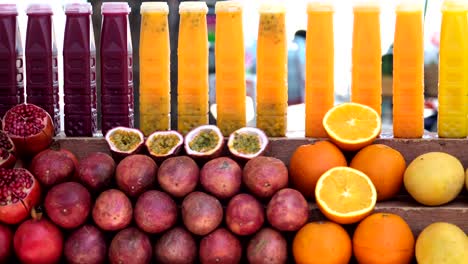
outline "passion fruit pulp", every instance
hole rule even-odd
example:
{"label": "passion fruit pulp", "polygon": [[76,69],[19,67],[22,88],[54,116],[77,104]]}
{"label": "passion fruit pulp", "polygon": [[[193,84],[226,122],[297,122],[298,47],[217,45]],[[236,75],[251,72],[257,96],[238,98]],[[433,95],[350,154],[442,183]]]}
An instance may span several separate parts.
{"label": "passion fruit pulp", "polygon": [[132,154],[135,154],[139,152],[144,143],[144,137],[143,133],[139,130],[135,128],[123,127],[124,126],[119,126],[112,129],[107,132],[105,138],[112,153],[114,158],[121,159]]}
{"label": "passion fruit pulp", "polygon": [[220,130],[217,126],[213,125],[204,125],[193,129],[185,136],[185,140],[184,144],[186,152],[189,156],[196,158],[213,158],[218,157],[221,153],[222,149],[224,145],[224,138]]}
{"label": "passion fruit pulp", "polygon": [[183,146],[184,139],[182,135],[176,131],[171,130],[169,131],[157,131],[148,136],[145,142],[145,145],[151,157],[156,160],[161,160],[173,156],[177,155],[180,151],[182,144]]}
{"label": "passion fruit pulp", "polygon": [[230,134],[227,145],[230,152],[235,157],[249,160],[255,157],[262,155],[268,145],[269,141],[265,133],[260,129],[252,127],[244,127],[237,130]]}

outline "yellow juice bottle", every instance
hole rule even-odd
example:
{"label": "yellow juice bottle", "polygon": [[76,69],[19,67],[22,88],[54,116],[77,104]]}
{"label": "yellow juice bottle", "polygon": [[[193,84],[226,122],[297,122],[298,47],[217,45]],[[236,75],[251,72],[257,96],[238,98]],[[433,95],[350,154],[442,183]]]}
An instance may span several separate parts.
{"label": "yellow juice bottle", "polygon": [[352,73],[351,96],[351,101],[363,104],[373,108],[381,115],[382,91],[381,47],[380,24],[380,7],[378,1],[373,1],[364,1],[354,5],[353,9],[354,13],[353,29],[352,52]]}
{"label": "yellow juice bottle", "polygon": [[140,9],[141,13],[140,52],[140,63],[140,128],[146,136],[155,131],[170,129],[170,51],[168,21],[167,17],[169,11],[167,3],[163,2],[143,2]]}
{"label": "yellow juice bottle", "polygon": [[334,104],[334,40],[333,19],[334,9],[331,1],[317,1],[315,2],[310,2],[307,7],[308,16],[306,46],[306,66],[305,89],[305,102],[306,120],[305,133],[306,137],[317,137],[315,138],[328,137],[322,123],[323,118],[326,113]]}
{"label": "yellow juice bottle", "polygon": [[424,129],[424,60],[423,15],[423,6],[421,1],[408,0],[404,0],[397,6],[396,13],[396,23],[394,39],[393,64],[393,131],[394,137],[401,138],[417,138],[422,137]]}
{"label": "yellow juice bottle", "polygon": [[242,15],[242,6],[240,2],[236,1],[221,1],[216,3],[215,8],[216,16],[215,37],[215,55],[216,77],[217,124],[223,134],[227,136],[237,129],[246,126],[246,103],[245,56]]}
{"label": "yellow juice bottle", "polygon": [[257,46],[257,85],[256,98],[257,112],[256,119],[257,127],[263,130],[269,137],[280,137],[286,135],[287,125],[288,88],[287,83],[287,51],[285,19],[286,12],[285,7],[278,3],[270,3],[261,5],[259,12],[260,16]]}
{"label": "yellow juice bottle", "polygon": [[468,102],[468,15],[468,9],[465,1],[455,0],[445,0],[443,4],[442,13],[442,22],[440,36],[439,69],[439,78],[438,99],[439,103],[438,116],[438,133],[439,137],[450,138],[463,138],[467,136],[468,132],[467,126]]}
{"label": "yellow juice bottle", "polygon": [[208,124],[208,98],[209,94],[208,71],[208,41],[206,16],[208,8],[205,2],[191,1],[180,2],[179,9],[180,16],[178,48],[178,129],[181,133],[185,134],[197,126]]}

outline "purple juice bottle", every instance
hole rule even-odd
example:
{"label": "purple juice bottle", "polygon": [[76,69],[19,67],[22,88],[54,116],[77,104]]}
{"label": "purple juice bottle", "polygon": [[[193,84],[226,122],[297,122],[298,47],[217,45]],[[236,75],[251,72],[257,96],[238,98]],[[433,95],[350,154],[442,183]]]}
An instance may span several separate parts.
{"label": "purple juice bottle", "polygon": [[130,8],[126,2],[104,2],[101,8],[103,19],[101,33],[100,55],[101,69],[101,101],[102,123],[102,132],[105,136],[106,132],[116,126],[134,127],[133,80],[132,63],[133,65],[131,38],[128,19]]}
{"label": "purple juice bottle", "polygon": [[17,18],[17,8],[15,4],[0,4],[0,118],[12,107],[20,103],[24,102],[23,65],[23,53]]}
{"label": "purple juice bottle", "polygon": [[28,17],[26,39],[25,49],[26,67],[26,101],[36,105],[46,110],[52,118],[54,123],[56,136],[60,131],[60,117],[58,89],[58,69],[57,54],[52,17],[53,13],[50,4],[30,4],[26,11]]}
{"label": "purple juice bottle", "polygon": [[90,3],[73,3],[65,6],[66,21],[65,28],[63,50],[64,68],[64,110],[65,132],[66,136],[77,136],[90,137],[97,132],[96,78],[96,51],[94,39],[93,27],[91,17],[92,11],[92,7]]}

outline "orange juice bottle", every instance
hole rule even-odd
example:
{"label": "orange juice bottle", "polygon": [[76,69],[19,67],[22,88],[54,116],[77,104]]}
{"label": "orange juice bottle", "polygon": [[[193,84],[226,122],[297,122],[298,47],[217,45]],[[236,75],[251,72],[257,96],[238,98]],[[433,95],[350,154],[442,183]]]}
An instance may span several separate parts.
{"label": "orange juice bottle", "polygon": [[380,11],[380,7],[377,1],[366,1],[355,4],[353,9],[354,13],[352,51],[352,73],[351,96],[351,101],[363,104],[373,108],[381,115],[382,90],[381,61]]}
{"label": "orange juice bottle", "polygon": [[256,97],[257,113],[256,117],[257,127],[263,130],[269,137],[280,137],[286,135],[287,123],[288,90],[287,81],[287,48],[286,37],[285,16],[286,12],[285,7],[278,3],[270,3],[261,5],[259,12],[260,16],[258,33],[257,52],[257,86]]}
{"label": "orange juice bottle", "polygon": [[243,32],[242,11],[241,3],[237,1],[222,1],[216,3],[215,7],[216,17],[216,23],[215,32],[216,36],[215,43],[216,85],[217,124],[224,136],[227,136],[239,128],[246,126],[246,106],[245,102],[246,96],[245,63],[245,56]]}
{"label": "orange juice bottle", "polygon": [[422,137],[424,129],[424,119],[423,115],[424,109],[424,51],[423,28],[423,7],[421,2],[412,0],[410,1],[406,0],[397,6],[396,13],[396,23],[394,39],[393,64],[393,131],[394,137],[401,138],[417,138]]}
{"label": "orange juice bottle", "polygon": [[307,7],[308,16],[306,46],[306,64],[305,93],[306,98],[305,102],[306,120],[305,133],[306,137],[328,137],[322,123],[323,118],[326,113],[334,104],[334,41],[333,18],[334,8],[330,1],[321,1],[319,2],[310,2]]}
{"label": "orange juice bottle", "polygon": [[208,40],[206,16],[208,8],[205,2],[191,1],[180,2],[179,9],[180,17],[178,47],[178,129],[181,133],[185,134],[192,129],[198,126],[208,124],[208,98],[209,94],[208,71]]}
{"label": "orange juice bottle", "polygon": [[439,69],[439,78],[438,99],[439,103],[438,116],[438,133],[439,137],[450,138],[463,138],[467,136],[468,132],[467,126],[468,102],[468,17],[468,9],[465,1],[455,0],[447,0],[443,2],[442,15],[442,22],[440,36]]}
{"label": "orange juice bottle", "polygon": [[167,3],[163,2],[143,2],[141,6],[141,21],[140,44],[140,111],[140,128],[146,136],[155,131],[162,130],[168,130],[170,127],[170,52],[168,22],[167,18],[169,10]]}

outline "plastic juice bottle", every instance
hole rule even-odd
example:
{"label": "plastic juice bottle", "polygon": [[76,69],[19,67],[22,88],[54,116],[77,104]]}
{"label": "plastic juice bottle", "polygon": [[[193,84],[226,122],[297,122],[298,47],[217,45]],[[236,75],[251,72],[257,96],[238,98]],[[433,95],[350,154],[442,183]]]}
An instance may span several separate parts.
{"label": "plastic juice bottle", "polygon": [[24,102],[23,65],[23,53],[17,18],[17,9],[15,4],[0,4],[0,95],[1,99],[0,106],[0,118],[12,107],[20,103]]}
{"label": "plastic juice bottle", "polygon": [[26,66],[26,101],[41,107],[47,111],[53,119],[55,128],[55,134],[60,133],[60,117],[59,100],[57,48],[56,47],[52,17],[53,13],[50,4],[30,4],[26,11],[28,17],[25,50]]}
{"label": "plastic juice bottle", "polygon": [[363,104],[373,108],[381,115],[382,91],[381,47],[380,26],[380,7],[378,1],[373,1],[365,1],[354,5],[353,41],[352,42],[352,73],[351,96],[351,101]]}
{"label": "plastic juice bottle", "polygon": [[180,3],[179,9],[180,17],[178,48],[178,130],[184,134],[198,126],[208,124],[208,98],[209,94],[208,71],[208,41],[206,15],[208,10],[207,6],[205,2],[186,1]]}
{"label": "plastic juice bottle", "polygon": [[468,110],[468,11],[468,7],[465,1],[447,0],[443,2],[442,15],[442,22],[440,36],[439,69],[439,78],[438,99],[439,103],[438,116],[438,133],[439,137],[450,138],[465,138],[468,134],[467,118]]}
{"label": "plastic juice bottle", "polygon": [[257,114],[256,119],[257,127],[263,130],[269,137],[280,137],[286,135],[287,125],[288,90],[287,79],[287,51],[285,19],[286,8],[278,2],[273,4],[264,4],[259,8],[260,17],[258,33],[257,52],[257,92],[256,96]]}
{"label": "plastic juice bottle", "polygon": [[306,137],[314,137],[319,138],[328,137],[322,123],[323,118],[326,113],[334,104],[334,36],[333,21],[334,7],[330,1],[317,1],[309,3],[307,8],[308,16],[308,21],[306,43],[306,67],[305,90],[306,100],[305,104],[306,112]]}
{"label": "plastic juice bottle", "polygon": [[100,53],[101,69],[101,101],[102,123],[102,133],[105,135],[107,131],[117,126],[134,127],[134,121],[133,84],[133,74],[132,67],[133,63],[131,39],[128,17],[130,10],[129,5],[125,2],[104,2],[101,8],[103,19],[101,33]]}
{"label": "plastic juice bottle", "polygon": [[65,27],[63,50],[64,62],[64,94],[65,134],[68,136],[85,136],[90,137],[97,131],[96,78],[96,53],[93,29],[91,17],[92,11],[92,6],[88,3],[74,3],[66,5],[65,12],[67,17]]}
{"label": "plastic juice bottle", "polygon": [[397,6],[396,13],[396,23],[394,39],[393,64],[393,131],[394,137],[401,138],[417,138],[422,137],[424,129],[424,58],[423,21],[423,9],[422,2],[418,1],[410,1],[406,0]]}
{"label": "plastic juice bottle", "polygon": [[242,6],[240,2],[234,1],[222,1],[216,3],[215,9],[216,15],[216,25],[215,32],[216,36],[215,45],[216,83],[217,124],[224,135],[228,136],[237,129],[246,126],[246,103],[245,56],[243,32],[242,11]]}
{"label": "plastic juice bottle", "polygon": [[141,13],[140,52],[139,50],[140,62],[140,128],[146,136],[155,131],[166,130],[170,129],[170,102],[171,98],[170,91],[170,46],[169,39],[168,18],[169,9],[167,3],[163,2],[143,2],[140,9]]}

